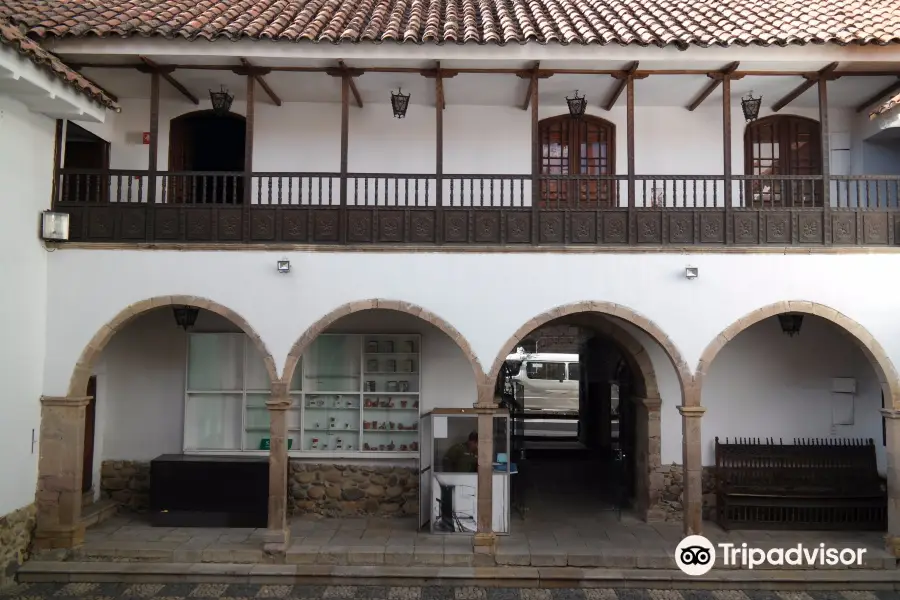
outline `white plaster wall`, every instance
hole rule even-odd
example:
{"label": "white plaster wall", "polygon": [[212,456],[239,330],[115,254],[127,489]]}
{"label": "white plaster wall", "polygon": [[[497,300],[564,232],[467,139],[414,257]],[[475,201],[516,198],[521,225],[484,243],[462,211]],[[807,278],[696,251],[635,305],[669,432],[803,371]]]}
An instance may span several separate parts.
{"label": "white plaster wall", "polygon": [[55,124],[51,119],[31,113],[24,105],[0,95],[0,198],[4,215],[0,222],[0,325],[5,343],[0,346],[0,378],[3,382],[3,392],[0,396],[0,509],[0,516],[33,502],[36,484],[38,445],[32,446],[32,431],[37,436],[40,420],[40,402],[46,344],[47,278],[47,253],[40,241],[39,232],[40,211],[50,208]]}
{"label": "white plaster wall", "polygon": [[[171,309],[161,308],[138,317],[113,336],[97,363],[94,372],[98,379],[94,465],[95,481],[99,481],[99,472],[103,460],[150,460],[164,453],[181,453],[183,449],[184,402],[186,333],[175,324]],[[385,311],[373,311],[348,316],[335,323],[328,333],[419,333],[422,337],[422,413],[436,407],[463,408],[473,406],[475,393],[475,377],[470,365],[456,343],[437,328],[416,317]],[[192,332],[219,332],[240,331],[235,325],[211,312],[202,311]]]}
{"label": "white plaster wall", "polygon": [[[805,316],[799,336],[789,337],[782,332],[777,318],[770,318],[747,329],[727,344],[714,361],[704,384],[701,403],[708,408],[702,419],[702,452],[704,465],[715,465],[714,442],[716,435],[724,442],[726,437],[780,438],[791,444],[794,438],[871,438],[875,441],[879,470],[885,472],[885,449],[883,445],[881,408],[882,404],[881,387],[874,370],[859,348],[834,324],[814,316]],[[833,410],[839,404],[850,401],[845,397],[832,397],[832,381],[835,377],[856,379],[857,391],[853,399],[853,425],[833,425]],[[671,434],[680,433],[680,422],[669,420],[663,424]],[[838,422],[843,422],[843,412],[838,411]]]}

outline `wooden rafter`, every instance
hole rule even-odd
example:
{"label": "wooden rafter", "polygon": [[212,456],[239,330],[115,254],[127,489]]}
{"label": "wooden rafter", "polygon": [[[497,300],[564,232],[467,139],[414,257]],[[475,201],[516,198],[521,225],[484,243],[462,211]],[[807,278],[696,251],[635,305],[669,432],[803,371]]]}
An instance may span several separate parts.
{"label": "wooden rafter", "polygon": [[240,59],[241,64],[247,75],[253,77],[270,98],[276,106],[282,107],[282,101],[264,79],[264,75],[269,73],[271,71],[266,68],[255,67],[250,61],[242,57]]}
{"label": "wooden rafter", "polygon": [[721,84],[725,77],[734,74],[740,64],[739,62],[733,62],[721,70],[715,73],[710,73],[708,76],[713,79],[694,101],[688,107],[689,112],[697,109]]}
{"label": "wooden rafter", "polygon": [[609,99],[604,106],[605,110],[609,111],[611,110],[626,87],[629,79],[634,79],[639,65],[639,61],[634,61],[627,71],[620,73],[616,73],[612,75],[618,79],[619,79],[619,83],[613,91]]}
{"label": "wooden rafter", "polygon": [[[339,68],[350,75],[349,80],[349,87],[359,108],[363,108],[363,101],[354,81],[353,77],[357,76],[362,74],[362,70],[356,70],[348,68],[343,60],[339,61],[338,60]],[[357,74],[350,74],[355,73]]]}
{"label": "wooden rafter", "polygon": [[[527,111],[529,107],[532,95],[532,89],[536,82],[536,77],[529,77],[527,90],[525,99],[522,108],[523,111]],[[540,63],[539,61],[534,64],[533,71],[536,73],[538,73],[540,69]]]}
{"label": "wooden rafter", "polygon": [[881,100],[900,92],[900,77],[898,80],[865,100],[856,107],[856,112],[860,113]]}
{"label": "wooden rafter", "polygon": [[171,74],[176,68],[175,66],[160,66],[150,59],[140,55],[139,58],[143,63],[136,68],[145,72],[156,72],[172,86],[195,105],[199,105],[199,101],[197,97],[192,94],[189,90],[175,79]]}
{"label": "wooden rafter", "polygon": [[840,63],[833,62],[814,74],[805,74],[806,81],[777,102],[772,107],[773,112],[777,112],[784,108],[816,84],[822,77],[836,78],[842,75],[834,73]]}
{"label": "wooden rafter", "polygon": [[438,61],[435,68],[421,71],[421,75],[427,78],[436,80],[436,103],[439,102],[439,105],[442,110],[446,110],[446,98],[443,84],[443,80],[455,77],[459,73],[455,70],[448,70],[441,68],[440,61]]}

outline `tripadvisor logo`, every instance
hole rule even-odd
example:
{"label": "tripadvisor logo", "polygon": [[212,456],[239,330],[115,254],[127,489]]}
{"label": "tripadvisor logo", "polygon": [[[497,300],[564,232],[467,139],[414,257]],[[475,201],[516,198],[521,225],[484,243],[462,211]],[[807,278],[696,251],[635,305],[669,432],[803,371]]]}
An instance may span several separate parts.
{"label": "tripadvisor logo", "polygon": [[738,545],[731,543],[720,543],[714,546],[707,538],[697,535],[685,537],[678,545],[675,552],[676,565],[688,576],[700,576],[706,574],[715,566],[717,554],[721,556],[721,565],[728,567],[738,567],[750,569],[763,565],[782,566],[786,565],[807,567],[826,566],[863,566],[866,548],[833,548],[821,543],[816,546],[805,546],[801,544],[789,547],[763,549],[750,546],[746,543]]}

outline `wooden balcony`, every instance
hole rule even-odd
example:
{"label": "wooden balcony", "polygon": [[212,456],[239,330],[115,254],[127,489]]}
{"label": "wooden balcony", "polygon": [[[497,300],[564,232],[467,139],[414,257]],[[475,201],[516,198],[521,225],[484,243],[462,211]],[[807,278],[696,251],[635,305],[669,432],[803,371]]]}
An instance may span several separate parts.
{"label": "wooden balcony", "polygon": [[70,242],[157,244],[276,244],[418,246],[565,246],[760,246],[893,246],[900,243],[895,231],[900,224],[900,176],[859,175],[845,176],[806,176],[628,175],[606,176],[456,175],[357,173],[254,173],[248,177],[240,172],[158,172],[152,178],[147,171],[60,169],[54,188],[54,210],[70,213]]}

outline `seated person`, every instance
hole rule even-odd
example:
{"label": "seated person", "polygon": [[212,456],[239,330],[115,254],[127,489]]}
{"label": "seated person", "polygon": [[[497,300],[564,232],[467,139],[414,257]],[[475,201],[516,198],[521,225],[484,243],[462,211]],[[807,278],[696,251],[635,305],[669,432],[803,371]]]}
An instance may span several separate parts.
{"label": "seated person", "polygon": [[445,455],[443,462],[443,467],[445,472],[459,473],[472,473],[477,472],[478,460],[477,462],[478,440],[477,432],[472,432],[465,443],[457,443],[450,448]]}

